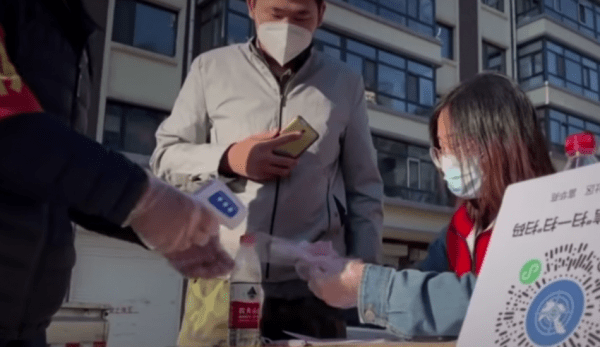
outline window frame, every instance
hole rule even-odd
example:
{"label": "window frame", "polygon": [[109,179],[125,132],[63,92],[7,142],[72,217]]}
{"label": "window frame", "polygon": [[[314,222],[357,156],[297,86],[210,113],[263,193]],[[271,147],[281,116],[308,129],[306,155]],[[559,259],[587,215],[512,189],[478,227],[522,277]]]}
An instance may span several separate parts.
{"label": "window frame", "polygon": [[[436,37],[442,41],[442,48],[441,46],[442,53],[442,57],[449,60],[455,60],[454,47],[454,31],[455,33],[454,27],[445,24],[438,21],[436,25],[437,31]],[[448,39],[447,45],[449,52],[447,57],[444,50],[444,40],[442,40],[441,35],[442,30],[446,30]]]}
{"label": "window frame", "polygon": [[[386,176],[382,176],[384,187],[384,192],[392,188],[402,192],[422,194],[426,196],[426,199],[434,202],[424,202],[417,200],[413,200],[409,198],[405,198],[400,195],[384,195],[389,198],[395,198],[438,206],[452,206],[453,201],[448,190],[441,180],[441,177],[438,170],[436,170],[432,159],[427,154],[426,159],[413,156],[410,155],[410,148],[413,147],[423,151],[428,151],[427,147],[402,140],[376,132],[372,132],[373,143],[377,153],[377,156],[390,157],[394,159],[396,163],[404,162],[406,166],[405,182],[392,185],[386,184]],[[436,190],[429,190],[422,186],[426,180],[423,176],[426,172],[423,169],[424,163],[429,165],[435,170],[434,185]],[[400,154],[380,148],[377,142],[379,140],[388,141],[405,146],[406,150],[406,154]],[[411,185],[410,163],[417,163],[418,177],[417,181],[418,187],[414,189]]]}
{"label": "window frame", "polygon": [[[143,153],[127,151],[125,147],[125,141],[127,133],[126,116],[123,114],[126,109],[138,109],[153,113],[152,117],[157,118],[159,124],[170,115],[171,112],[148,106],[140,105],[124,101],[111,98],[107,98],[106,102],[104,122],[102,126],[102,131],[103,137],[102,144],[113,150],[124,153],[131,153],[139,155],[148,156],[152,155]],[[110,105],[118,106],[121,110],[119,129],[119,144],[117,148],[105,143],[106,139],[105,135],[107,131],[106,128],[106,116]]]}
{"label": "window frame", "polygon": [[[176,57],[178,52],[177,42],[179,34],[179,24],[181,11],[176,10],[168,7],[159,5],[153,2],[142,0],[116,0],[113,11],[114,18],[116,16],[117,8],[119,1],[126,1],[133,2],[137,5],[139,4],[171,14],[175,16],[174,24],[173,43],[173,49],[172,54],[168,54],[147,48],[135,45],[135,30],[133,30],[132,42],[125,42],[115,39],[115,35],[116,31],[114,27],[118,23],[113,20],[113,32],[111,36],[111,42],[115,42],[121,44],[137,49],[172,58]],[[134,18],[134,28],[135,26],[136,18]]]}
{"label": "window frame", "polygon": [[[570,123],[570,118],[583,122],[583,129],[580,131],[591,131],[596,137],[596,141],[600,142],[600,122],[593,120],[590,118],[579,116],[554,107],[545,107],[540,110],[543,112],[544,128],[546,135],[546,141],[549,149],[554,152],[564,155],[566,155],[564,146],[566,138],[570,135],[569,128],[572,126],[576,126]],[[558,123],[562,133],[563,129],[565,134],[565,139],[560,139],[559,142],[554,142],[551,129],[553,123]],[[565,116],[565,121],[561,121],[551,118],[551,112],[553,111],[557,112]],[[589,130],[589,124],[598,127],[598,131]],[[600,156],[600,152],[595,155]]]}
{"label": "window frame", "polygon": [[[421,20],[422,0],[407,0],[403,3],[405,4],[404,12],[401,11],[381,3],[377,0],[358,0],[372,5],[376,9],[373,11],[366,9],[352,3],[353,0],[341,0],[356,8],[373,14],[384,19],[397,23],[417,32],[430,36],[435,37],[436,17],[436,0],[425,0],[431,2],[432,8],[431,13],[432,11],[431,24]],[[408,11],[409,5],[409,1],[416,1],[416,16],[412,16]],[[382,14],[383,11],[388,11],[394,15],[404,19],[401,21],[396,20]],[[424,31],[418,26],[420,25],[431,29],[430,32]],[[412,22],[416,22],[417,26],[409,24]]]}
{"label": "window frame", "polygon": [[[494,44],[484,40],[482,43],[482,69],[486,71],[495,71],[503,74],[507,74],[506,57],[506,52],[507,50]],[[498,50],[501,54],[501,71],[499,71],[492,69],[488,66],[490,60],[488,50],[489,48],[493,48]]]}
{"label": "window frame", "polygon": [[[411,108],[417,109],[417,113],[412,114],[426,114],[435,104],[436,72],[435,67],[425,62],[419,61],[378,46],[372,45],[359,39],[346,35],[328,27],[327,25],[319,28],[314,40],[315,48],[321,52],[323,46],[335,48],[340,50],[340,60],[347,63],[348,55],[359,57],[362,61],[363,65],[363,69],[362,74],[364,79],[366,66],[365,62],[369,61],[375,64],[375,82],[373,86],[369,85],[369,81],[365,80],[365,91],[376,93],[378,105],[400,112],[411,113]],[[380,86],[379,71],[381,67],[397,70],[404,74],[404,98],[385,91],[380,91]],[[425,79],[432,83],[432,91],[431,105],[426,104],[427,100],[422,100],[421,95],[421,79]],[[416,103],[408,100],[408,78],[409,74],[417,77],[417,83],[415,87],[415,91],[418,99]],[[372,56],[352,50],[348,48],[348,40],[356,42],[375,51],[373,56]],[[428,77],[423,74],[420,75],[410,70],[409,65],[414,66],[423,66],[429,68],[432,76]],[[339,39],[339,45],[334,44],[322,40],[318,37],[322,31],[329,35],[333,35]],[[403,67],[382,60],[381,55],[385,55],[403,62]],[[383,98],[404,106],[402,109],[392,106],[388,106],[379,101]]]}
{"label": "window frame", "polygon": [[[494,9],[504,13],[505,11],[505,7],[504,0],[481,0],[482,3],[487,6]],[[495,6],[494,4],[491,4],[491,2],[495,2]]]}

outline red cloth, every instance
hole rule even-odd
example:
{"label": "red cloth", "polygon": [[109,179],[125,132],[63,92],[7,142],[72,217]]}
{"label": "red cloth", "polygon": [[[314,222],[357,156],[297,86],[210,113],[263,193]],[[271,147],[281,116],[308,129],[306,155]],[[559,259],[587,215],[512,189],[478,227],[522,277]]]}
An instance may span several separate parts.
{"label": "red cloth", "polygon": [[462,205],[454,214],[450,223],[446,237],[447,255],[451,271],[453,271],[460,277],[467,273],[472,272],[478,275],[484,260],[491,235],[491,230],[482,233],[475,238],[475,265],[473,269],[473,260],[466,240],[471,232],[475,232],[474,228],[474,224],[469,215],[466,206]]}
{"label": "red cloth", "polygon": [[5,31],[0,23],[0,119],[23,113],[31,113],[43,111],[42,107],[34,94],[19,75],[12,63],[5,47]]}

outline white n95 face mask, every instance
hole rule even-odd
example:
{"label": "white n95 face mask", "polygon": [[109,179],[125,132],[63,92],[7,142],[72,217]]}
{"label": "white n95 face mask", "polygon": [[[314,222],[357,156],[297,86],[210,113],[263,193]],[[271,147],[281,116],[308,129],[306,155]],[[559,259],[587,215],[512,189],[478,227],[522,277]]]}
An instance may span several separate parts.
{"label": "white n95 face mask", "polygon": [[461,164],[455,156],[449,155],[445,155],[440,158],[440,166],[444,174],[444,178],[450,191],[458,197],[466,199],[472,199],[478,196],[481,185],[482,178],[481,171],[479,167],[479,162],[474,160],[467,160],[465,164]]}
{"label": "white n95 face mask", "polygon": [[263,49],[282,66],[296,57],[309,46],[312,40],[312,34],[309,30],[293,24],[282,22],[267,22],[259,25],[257,32],[258,39],[261,47]]}

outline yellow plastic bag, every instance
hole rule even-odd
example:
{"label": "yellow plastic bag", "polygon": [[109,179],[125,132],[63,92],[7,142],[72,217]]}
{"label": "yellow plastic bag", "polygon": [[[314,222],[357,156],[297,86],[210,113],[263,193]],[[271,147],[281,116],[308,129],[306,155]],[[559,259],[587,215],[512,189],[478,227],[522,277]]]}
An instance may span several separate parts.
{"label": "yellow plastic bag", "polygon": [[230,287],[228,279],[196,279],[189,282],[187,291],[186,300],[185,311],[178,342],[178,347],[200,347],[227,346],[227,341],[229,310],[229,295]]}

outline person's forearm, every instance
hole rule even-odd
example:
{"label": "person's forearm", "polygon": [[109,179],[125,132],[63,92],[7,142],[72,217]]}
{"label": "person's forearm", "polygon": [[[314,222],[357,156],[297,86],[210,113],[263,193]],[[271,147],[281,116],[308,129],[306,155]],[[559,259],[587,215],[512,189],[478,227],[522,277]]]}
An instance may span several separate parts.
{"label": "person's forearm", "polygon": [[424,272],[413,270],[396,271],[392,269],[374,265],[367,265],[364,271],[359,292],[358,309],[361,323],[375,324],[384,327],[401,336],[458,336],[477,280],[474,275],[468,274],[459,279],[453,272]]}
{"label": "person's forearm", "polygon": [[98,143],[73,131],[58,121],[56,117],[43,113],[15,115],[0,121],[0,148],[2,160],[0,162],[0,188],[35,200],[60,203],[87,215],[100,217],[111,223],[119,225],[124,221],[142,194],[148,178],[144,170],[127,159],[123,155],[106,149]]}

